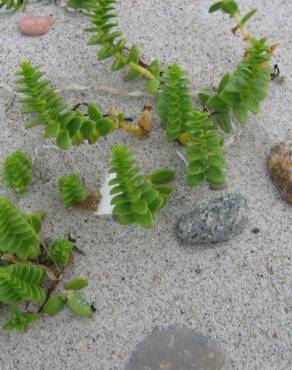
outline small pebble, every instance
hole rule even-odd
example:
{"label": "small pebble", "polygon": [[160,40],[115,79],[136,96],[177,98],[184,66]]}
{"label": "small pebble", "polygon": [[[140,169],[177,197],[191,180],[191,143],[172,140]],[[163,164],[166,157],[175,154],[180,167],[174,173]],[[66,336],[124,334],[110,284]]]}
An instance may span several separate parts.
{"label": "small pebble", "polygon": [[39,16],[27,15],[22,17],[21,16],[19,23],[19,28],[21,33],[27,36],[32,36],[34,37],[43,35],[47,33],[51,28],[54,24],[54,20],[52,16]]}
{"label": "small pebble", "polygon": [[292,204],[292,141],[287,141],[279,144],[272,148],[269,155],[267,159],[267,168],[273,182],[279,191],[281,195],[288,203]]}
{"label": "small pebble", "polygon": [[248,217],[248,210],[247,201],[241,194],[228,194],[228,195],[209,200],[203,201],[194,207],[190,212],[186,213],[179,217],[176,228],[178,235],[184,242],[191,243],[197,243],[199,244],[220,242],[229,240],[243,231],[247,223]]}

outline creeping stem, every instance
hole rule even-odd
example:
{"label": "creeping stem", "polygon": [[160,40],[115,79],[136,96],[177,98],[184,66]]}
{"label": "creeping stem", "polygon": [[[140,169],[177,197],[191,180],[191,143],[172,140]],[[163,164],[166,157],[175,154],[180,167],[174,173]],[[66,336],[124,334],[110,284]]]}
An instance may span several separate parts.
{"label": "creeping stem", "polygon": [[144,77],[150,80],[154,80],[155,78],[155,76],[148,70],[137,64],[133,62],[131,62],[130,61],[129,66],[131,69],[136,71],[142,73]]}

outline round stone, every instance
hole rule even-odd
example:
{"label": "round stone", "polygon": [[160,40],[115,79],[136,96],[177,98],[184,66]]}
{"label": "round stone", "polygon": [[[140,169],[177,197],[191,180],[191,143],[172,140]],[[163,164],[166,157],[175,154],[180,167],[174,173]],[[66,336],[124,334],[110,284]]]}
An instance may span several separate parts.
{"label": "round stone", "polygon": [[248,217],[248,208],[247,201],[241,194],[229,194],[218,198],[203,201],[197,205],[189,212],[182,215],[178,218],[176,228],[178,236],[185,242],[201,244],[204,243],[215,243],[229,240],[243,231],[247,223]]}
{"label": "round stone", "polygon": [[154,332],[148,336],[141,342],[137,346],[135,350],[132,354],[129,363],[124,370],[200,370],[204,369],[213,370],[218,370],[222,369],[226,361],[226,354],[220,343],[220,342],[193,330],[183,327],[172,327]]}
{"label": "round stone", "polygon": [[267,159],[267,166],[268,170],[273,182],[279,191],[281,195],[288,203],[292,204],[292,141],[290,140],[279,144],[272,148],[269,155]]}
{"label": "round stone", "polygon": [[19,23],[19,28],[22,34],[26,35],[27,36],[40,36],[46,34],[51,28],[54,24],[54,20],[52,16],[40,16],[26,15],[22,17],[21,16]]}

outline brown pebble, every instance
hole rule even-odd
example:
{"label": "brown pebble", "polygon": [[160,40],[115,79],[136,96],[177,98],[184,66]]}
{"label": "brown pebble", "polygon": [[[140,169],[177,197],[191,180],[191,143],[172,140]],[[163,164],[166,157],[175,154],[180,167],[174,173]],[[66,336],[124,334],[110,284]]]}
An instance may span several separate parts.
{"label": "brown pebble", "polygon": [[39,16],[28,15],[21,17],[21,18],[19,22],[19,28],[21,33],[28,36],[34,36],[34,37],[43,35],[47,33],[51,28],[54,24],[54,20],[52,16]]}
{"label": "brown pebble", "polygon": [[287,141],[279,144],[272,148],[270,153],[267,159],[267,167],[272,180],[282,196],[288,203],[292,204],[292,141]]}

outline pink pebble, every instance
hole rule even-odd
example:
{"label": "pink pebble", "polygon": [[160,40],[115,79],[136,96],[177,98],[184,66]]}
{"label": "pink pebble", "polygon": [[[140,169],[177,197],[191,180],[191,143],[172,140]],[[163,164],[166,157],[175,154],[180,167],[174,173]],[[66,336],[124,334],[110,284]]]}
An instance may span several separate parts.
{"label": "pink pebble", "polygon": [[22,34],[29,36],[40,36],[46,34],[51,28],[54,24],[54,20],[52,16],[36,16],[28,15],[21,17],[21,18],[19,22],[19,28]]}

